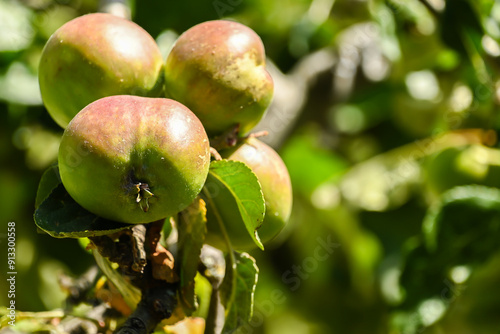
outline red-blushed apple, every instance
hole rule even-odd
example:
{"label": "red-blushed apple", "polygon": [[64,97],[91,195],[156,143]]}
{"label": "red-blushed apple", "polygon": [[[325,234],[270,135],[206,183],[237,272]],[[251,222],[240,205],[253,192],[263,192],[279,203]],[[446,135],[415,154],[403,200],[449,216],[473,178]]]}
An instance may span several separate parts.
{"label": "red-blushed apple", "polygon": [[175,101],[164,98],[151,98],[124,95],[103,98],[93,102],[76,115],[65,130],[61,141],[58,160],[61,179],[64,186],[73,199],[88,211],[107,219],[132,224],[147,223],[171,216],[187,207],[199,193],[203,186],[207,176],[210,162],[209,143],[206,133],[199,119],[185,106]]}
{"label": "red-blushed apple", "polygon": [[259,36],[251,29],[239,23],[221,20],[203,22],[184,32],[175,43],[167,59],[165,67],[165,88],[167,96],[187,105],[200,119],[210,137],[220,134],[231,127],[240,124],[240,135],[245,135],[259,122],[271,101],[274,87],[272,79],[265,67],[265,53],[263,44]]}
{"label": "red-blushed apple", "polygon": [[[293,197],[290,176],[284,163],[276,151],[261,141],[255,138],[248,138],[235,147],[219,152],[223,158],[243,162],[255,173],[261,185],[266,206],[266,210],[263,223],[257,231],[261,242],[265,244],[275,238],[288,222],[291,213]],[[232,223],[242,221],[235,218],[225,222],[225,227],[233,247],[238,250],[249,250],[257,247],[244,226]],[[208,228],[207,243],[220,249],[226,249],[225,242],[214,216],[208,210],[207,215],[207,224]],[[224,203],[219,203],[216,196],[213,199],[219,210],[224,210]]]}
{"label": "red-blushed apple", "polygon": [[100,98],[113,95],[131,95],[160,97],[163,93],[163,58],[155,41],[143,28],[132,22],[109,14],[93,13],[76,18],[64,24],[49,38],[43,50],[39,66],[39,82],[43,101],[52,118],[62,127],[66,127],[70,120],[83,108],[90,103]]}

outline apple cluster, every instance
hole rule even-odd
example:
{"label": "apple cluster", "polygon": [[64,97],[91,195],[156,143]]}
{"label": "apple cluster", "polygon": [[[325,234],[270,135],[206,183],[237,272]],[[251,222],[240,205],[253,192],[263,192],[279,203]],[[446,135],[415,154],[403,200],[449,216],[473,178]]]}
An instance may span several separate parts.
{"label": "apple cluster", "polygon": [[[56,123],[65,129],[60,146],[58,161],[62,183],[73,199],[87,210],[103,218],[129,224],[143,224],[170,217],[183,210],[200,194],[208,175],[211,159],[211,141],[237,128],[236,142],[218,152],[223,158],[244,162],[256,175],[261,185],[266,205],[265,219],[259,233],[263,242],[270,240],[282,229],[290,215],[292,196],[290,181],[285,164],[274,150],[259,140],[247,135],[263,116],[273,97],[273,82],[265,67],[265,54],[262,42],[254,31],[239,23],[223,20],[208,21],[194,26],[179,36],[165,62],[154,39],[142,28],[133,22],[109,14],[95,13],[82,16],[66,23],[51,36],[43,50],[39,70],[39,81],[44,105]],[[250,248],[253,243],[244,227],[228,225],[227,229],[235,248]],[[217,224],[211,224],[208,213],[209,236],[207,242],[217,245],[221,242]]]}

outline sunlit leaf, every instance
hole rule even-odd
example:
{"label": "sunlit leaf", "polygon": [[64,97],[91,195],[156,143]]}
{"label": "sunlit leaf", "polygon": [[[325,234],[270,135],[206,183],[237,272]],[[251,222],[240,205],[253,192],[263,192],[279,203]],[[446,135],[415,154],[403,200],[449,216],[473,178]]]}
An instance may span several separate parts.
{"label": "sunlit leaf", "polygon": [[320,185],[325,182],[330,180],[344,171],[347,167],[347,162],[332,152],[320,147],[315,143],[315,139],[307,135],[298,135],[290,140],[281,152],[282,157],[289,171],[294,190],[306,194],[310,194]]}
{"label": "sunlit leaf", "polygon": [[211,210],[217,210],[218,215],[224,225],[239,226],[246,229],[253,240],[262,250],[263,246],[258,236],[257,231],[258,227],[262,224],[265,212],[265,204],[260,184],[256,176],[243,162],[224,160],[212,162],[205,186],[204,195],[209,198],[208,209],[210,213],[211,205],[216,206]]}
{"label": "sunlit leaf", "polygon": [[114,285],[118,290],[122,296],[126,303],[132,310],[136,308],[141,299],[141,291],[136,287],[126,280],[124,276],[114,269],[108,259],[104,258],[97,249],[93,249],[92,252],[97,264],[102,271],[105,275]]}
{"label": "sunlit leaf", "polygon": [[423,158],[450,147],[458,147],[475,143],[481,143],[489,135],[488,131],[472,129],[445,133],[410,143],[385,152],[355,165],[343,176],[340,182],[340,189],[344,197],[353,205],[369,211],[382,211],[398,207],[407,202],[415,185],[421,183],[421,166]]}
{"label": "sunlit leaf", "polygon": [[164,327],[164,332],[162,333],[169,334],[203,334],[205,327],[205,319],[198,317],[190,317],[178,322],[174,325]]}
{"label": "sunlit leaf", "polygon": [[35,208],[38,208],[39,206],[49,195],[61,182],[58,166],[57,164],[54,164],[48,168],[44,173],[41,178],[38,188],[37,194],[35,202]]}

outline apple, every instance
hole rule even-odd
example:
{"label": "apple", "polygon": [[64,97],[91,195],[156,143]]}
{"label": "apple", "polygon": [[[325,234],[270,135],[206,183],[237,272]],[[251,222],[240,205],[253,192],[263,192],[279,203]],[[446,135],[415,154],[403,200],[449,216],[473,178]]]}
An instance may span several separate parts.
{"label": "apple", "polygon": [[[266,207],[264,220],[258,231],[259,239],[265,244],[275,238],[288,222],[292,207],[292,188],[289,173],[283,161],[276,151],[258,139],[249,137],[235,147],[219,152],[223,158],[243,162],[255,173],[261,185]],[[232,222],[240,222],[240,219],[225,219],[225,227],[233,247],[238,250],[250,250],[256,247],[245,226]],[[223,250],[227,248],[217,222],[210,211],[207,211],[207,220],[208,234],[206,240],[208,244]],[[217,197],[213,198],[218,209],[223,210],[228,206],[223,203],[219,203]],[[227,209],[231,212],[235,212],[232,207]]]}
{"label": "apple", "polygon": [[63,185],[74,200],[90,212],[107,219],[125,223],[136,224],[151,222],[171,216],[187,207],[199,193],[203,186],[207,176],[210,162],[209,143],[206,133],[200,121],[188,108],[177,102],[166,98],[151,98],[123,95],[102,98],[90,104],[75,116],[63,133],[58,156],[60,174]]}
{"label": "apple", "polygon": [[90,103],[103,97],[114,95],[131,95],[160,97],[163,93],[163,57],[154,39],[143,29],[131,21],[108,14],[94,13],[75,18],[61,26],[48,40],[43,50],[39,66],[39,83],[43,101],[50,115],[64,129],[71,119],[83,108]]}
{"label": "apple", "polygon": [[259,122],[271,101],[274,87],[272,79],[265,67],[265,53],[263,44],[259,36],[251,29],[236,22],[221,20],[203,22],[184,32],[176,41],[166,61],[165,70],[165,89],[167,96],[184,104],[196,114],[204,125],[209,136],[218,135],[232,127],[239,124],[240,135],[245,135]]}

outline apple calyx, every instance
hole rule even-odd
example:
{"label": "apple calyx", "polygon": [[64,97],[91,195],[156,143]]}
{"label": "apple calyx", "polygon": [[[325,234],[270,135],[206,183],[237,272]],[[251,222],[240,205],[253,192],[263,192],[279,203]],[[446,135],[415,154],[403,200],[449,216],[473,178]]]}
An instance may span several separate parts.
{"label": "apple calyx", "polygon": [[154,195],[151,191],[148,184],[146,183],[139,182],[133,185],[137,191],[137,194],[136,201],[144,212],[147,212],[149,209],[149,198],[153,197]]}

